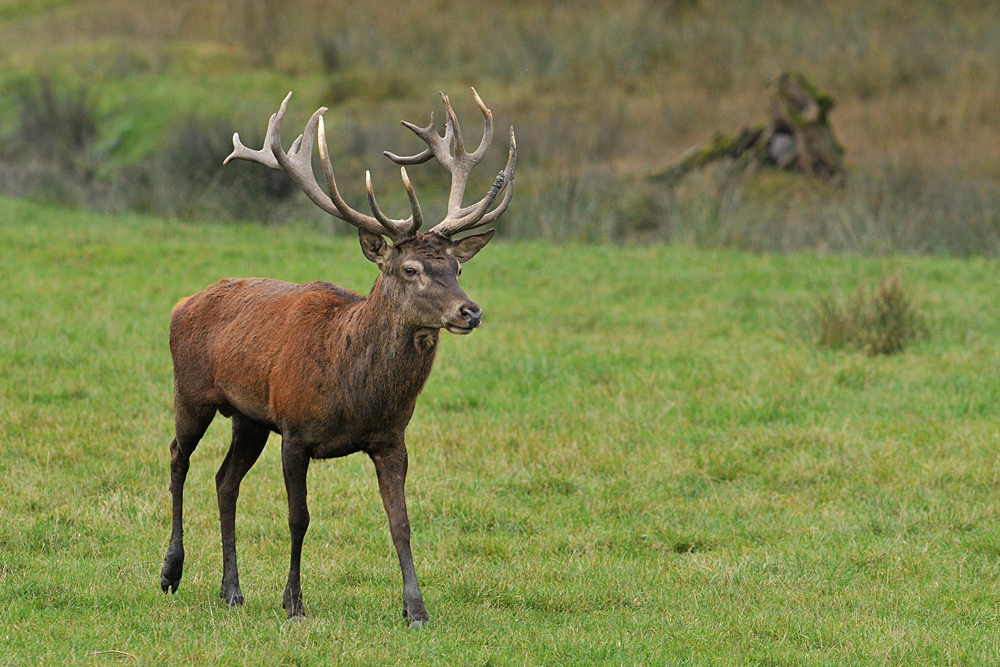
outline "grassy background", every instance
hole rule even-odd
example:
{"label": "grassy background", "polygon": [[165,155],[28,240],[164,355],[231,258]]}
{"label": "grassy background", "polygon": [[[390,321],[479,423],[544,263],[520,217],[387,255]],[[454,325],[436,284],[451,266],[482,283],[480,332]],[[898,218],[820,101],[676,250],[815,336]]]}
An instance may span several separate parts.
{"label": "grassy background", "polygon": [[[230,611],[217,597],[222,563],[213,480],[228,443],[228,422],[218,418],[193,458],[186,501],[187,571],[177,596],[162,596],[157,575],[169,532],[168,449],[172,428],[167,320],[172,302],[226,275],[264,275],[297,281],[324,278],[367,292],[376,271],[349,241],[307,226],[195,225],[131,216],[113,217],[0,199],[0,432],[0,664],[673,664],[980,665],[1000,662],[997,414],[1000,397],[996,261],[982,259],[821,257],[815,254],[761,255],[666,246],[625,248],[495,242],[466,270],[463,285],[486,310],[484,328],[469,338],[444,337],[437,363],[408,432],[411,454],[409,496],[416,562],[432,621],[425,631],[408,631],[400,614],[400,578],[371,466],[363,456],[318,463],[310,471],[312,526],[306,539],[303,582],[308,621],[288,624],[280,607],[289,542],[276,436],[244,483],[237,524],[246,607]],[[825,350],[812,343],[808,315],[820,292],[874,283],[887,273],[902,275],[927,317],[929,336],[902,354],[888,358]]]}
{"label": "grassy background", "polygon": [[[1000,35],[1000,4],[984,1],[839,0],[835,2],[660,0],[470,3],[453,0],[416,0],[402,4],[304,0],[221,0],[217,2],[130,0],[0,0],[0,189],[68,204],[157,213],[188,219],[310,220],[330,224],[300,195],[258,182],[260,167],[221,165],[233,130],[257,139],[287,90],[295,90],[286,145],[315,107],[330,106],[327,119],[338,176],[349,202],[364,209],[364,169],[372,169],[380,197],[391,212],[408,210],[396,167],[379,155],[384,148],[402,153],[420,144],[397,124],[400,118],[424,123],[440,89],[449,92],[470,136],[480,131],[468,86],[475,85],[503,125],[515,124],[519,135],[518,203],[499,227],[509,237],[609,241],[677,240],[705,247],[739,247],[768,251],[802,250],[996,255],[1000,249]],[[718,131],[732,133],[765,117],[770,83],[784,70],[800,71],[839,102],[831,117],[851,170],[846,189],[838,190],[786,175],[737,177],[718,167],[670,192],[645,181],[645,174]],[[442,210],[446,187],[440,168],[411,169],[428,212]],[[506,155],[498,146],[470,185],[470,193],[485,191]],[[49,81],[56,104],[47,104],[40,81]]]}
{"label": "grassy background", "polygon": [[[0,0],[0,191],[49,203],[0,198],[0,605],[0,664],[152,664],[992,664],[1000,662],[997,414],[1000,396],[996,259],[1000,235],[1000,4],[954,0],[803,3],[706,0],[468,3],[446,0],[397,3],[300,1]],[[213,477],[228,444],[228,424],[220,418],[195,454],[187,487],[187,572],[176,597],[159,593],[158,572],[169,531],[168,446],[172,431],[167,319],[172,303],[225,275],[331,280],[366,293],[376,274],[343,224],[335,227],[286,182],[247,164],[219,169],[235,129],[251,144],[287,90],[294,90],[289,129],[325,104],[338,178],[351,204],[364,209],[363,170],[371,168],[385,209],[407,210],[397,171],[378,153],[418,148],[397,120],[425,121],[439,89],[451,93],[471,144],[479,133],[467,85],[479,89],[501,125],[516,125],[520,151],[517,200],[499,226],[504,237],[477,258],[462,283],[487,312],[483,330],[460,340],[447,336],[411,426],[410,508],[416,563],[433,623],[412,633],[399,616],[400,578],[371,466],[362,456],[313,465],[310,484],[314,519],[303,554],[307,622],[288,624],[280,607],[289,542],[276,436],[244,484],[237,527],[247,606],[230,611],[217,598],[221,561]],[[796,69],[838,99],[832,118],[851,174],[841,190],[790,174],[738,174],[716,167],[666,192],[644,175],[692,145],[762,119],[773,78]],[[887,275],[900,275],[926,316],[927,336],[900,356],[878,358],[816,346],[812,310],[833,292],[874,286]],[[439,169],[411,170],[427,214],[443,210],[447,184]],[[469,185],[483,192],[506,156],[499,145]]]}

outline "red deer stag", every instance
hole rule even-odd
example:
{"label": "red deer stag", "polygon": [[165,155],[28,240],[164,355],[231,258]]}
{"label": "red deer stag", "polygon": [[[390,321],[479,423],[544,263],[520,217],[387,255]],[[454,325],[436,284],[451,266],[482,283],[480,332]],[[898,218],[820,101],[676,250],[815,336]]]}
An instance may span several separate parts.
{"label": "red deer stag", "polygon": [[[258,459],[271,431],[282,435],[281,456],[288,501],[292,556],[282,603],[289,617],[305,616],[300,583],[301,548],[309,523],[306,480],[310,460],[344,456],[361,451],[372,459],[403,578],[403,614],[414,627],[428,620],[413,564],[404,489],[407,466],[404,432],[433,363],[440,329],[467,335],[480,324],[482,311],[458,285],[461,267],[491,240],[494,230],[454,240],[454,235],[494,221],[506,210],[513,196],[516,145],[512,127],[508,162],[483,199],[468,207],[461,204],[471,169],[482,160],[494,136],[492,113],[472,89],[486,122],[479,148],[468,153],[448,97],[442,94],[448,122],[441,137],[432,118],[427,128],[404,122],[428,147],[413,156],[385,155],[400,165],[417,165],[436,158],[452,175],[446,218],[425,233],[418,233],[424,217],[404,166],[400,169],[413,213],[406,219],[388,219],[376,203],[369,174],[365,174],[372,217],[350,208],[338,192],[324,135],[323,107],[314,113],[287,154],[279,141],[281,125],[291,93],[269,121],[262,150],[250,150],[234,135],[234,151],[224,160],[244,159],[287,172],[318,207],[358,228],[363,254],[381,270],[368,297],[326,282],[295,284],[262,278],[225,279],[178,303],[171,313],[170,342],[174,370],[175,436],[171,444],[172,532],[161,573],[161,590],[175,592],[182,576],[184,556],[182,520],[183,489],[191,455],[217,412],[232,418],[232,443],[216,477],[223,550],[223,572],[220,597],[232,606],[245,602],[239,583],[235,538],[235,513],[241,480]],[[319,187],[310,164],[316,135],[330,195]],[[489,209],[506,188],[502,202]]]}

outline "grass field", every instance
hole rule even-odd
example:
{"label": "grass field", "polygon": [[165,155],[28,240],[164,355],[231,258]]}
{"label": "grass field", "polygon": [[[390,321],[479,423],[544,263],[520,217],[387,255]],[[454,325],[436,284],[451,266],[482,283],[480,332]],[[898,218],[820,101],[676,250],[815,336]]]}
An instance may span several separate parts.
{"label": "grass field", "polygon": [[[168,451],[172,421],[167,325],[172,302],[226,275],[263,275],[298,281],[326,278],[367,293],[376,273],[354,241],[303,226],[189,225],[148,218],[112,217],[0,199],[0,665],[131,664],[456,664],[983,665],[1000,663],[1000,456],[997,449],[1000,396],[1000,311],[996,303],[997,261],[757,255],[666,246],[622,248],[495,242],[468,266],[462,284],[486,311],[483,329],[467,338],[446,337],[408,433],[411,456],[409,494],[416,563],[432,620],[428,628],[411,632],[400,615],[400,577],[370,462],[362,456],[314,464],[310,481],[313,522],[306,539],[303,576],[307,621],[288,623],[279,604],[287,565],[288,533],[276,435],[244,485],[237,525],[246,607],[229,610],[217,597],[222,565],[213,477],[228,444],[228,423],[219,417],[193,458],[186,502],[187,572],[175,597],[160,593],[158,573],[169,530]],[[809,316],[818,296],[874,283],[887,274],[901,275],[927,317],[928,335],[901,355],[880,358],[818,348],[810,339]]]}

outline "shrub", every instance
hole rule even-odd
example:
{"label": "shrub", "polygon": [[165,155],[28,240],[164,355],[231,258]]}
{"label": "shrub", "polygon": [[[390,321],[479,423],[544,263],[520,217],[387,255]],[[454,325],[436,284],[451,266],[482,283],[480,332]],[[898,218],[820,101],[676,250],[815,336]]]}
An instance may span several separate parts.
{"label": "shrub", "polygon": [[870,292],[862,286],[851,296],[845,300],[832,296],[821,296],[814,310],[818,327],[817,343],[822,346],[832,348],[855,347],[872,356],[898,353],[925,333],[924,318],[915,306],[898,275],[884,279],[876,289]]}
{"label": "shrub", "polygon": [[185,218],[201,217],[269,221],[278,207],[298,192],[298,188],[285,173],[236,160],[224,167],[223,160],[232,150],[233,127],[247,128],[240,136],[246,145],[256,148],[263,144],[263,134],[255,124],[203,119],[191,116],[179,121],[171,133],[168,146],[152,160],[148,181],[152,190],[149,206],[154,210]]}
{"label": "shrub", "polygon": [[21,196],[31,196],[68,204],[88,203],[101,160],[99,145],[98,118],[88,89],[83,86],[73,89],[59,89],[48,77],[35,81],[25,81],[8,87],[5,93],[13,99],[16,116],[12,129],[4,138],[0,152],[0,186],[5,193]]}
{"label": "shrub", "polygon": [[53,161],[68,171],[75,171],[80,168],[82,158],[98,139],[98,122],[89,91],[83,86],[75,89],[57,90],[50,79],[42,77],[37,86],[27,85],[16,91],[18,118],[13,142],[43,158]]}

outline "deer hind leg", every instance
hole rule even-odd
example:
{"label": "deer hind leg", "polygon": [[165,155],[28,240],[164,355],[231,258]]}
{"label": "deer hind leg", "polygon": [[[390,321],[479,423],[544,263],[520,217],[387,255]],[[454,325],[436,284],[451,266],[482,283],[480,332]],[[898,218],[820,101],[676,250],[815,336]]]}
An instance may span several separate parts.
{"label": "deer hind leg", "polygon": [[235,516],[241,481],[245,475],[258,459],[266,444],[269,434],[269,429],[263,425],[235,412],[232,417],[232,442],[226,457],[216,476],[218,502],[220,514],[221,534],[223,550],[223,574],[220,596],[229,605],[243,605],[244,599],[239,583],[237,560],[235,528]]}
{"label": "deer hind leg", "polygon": [[307,504],[307,490],[306,483],[308,467],[310,461],[309,456],[297,448],[283,434],[282,451],[282,462],[289,509],[288,521],[291,535],[291,548],[289,574],[283,597],[283,605],[289,618],[301,618],[305,615],[300,583],[300,568],[302,545],[310,520]]}
{"label": "deer hind leg", "polygon": [[420,592],[410,547],[410,525],[408,520],[404,489],[408,463],[407,451],[404,442],[400,441],[392,446],[369,453],[375,466],[380,492],[389,521],[390,531],[400,564],[403,582],[403,614],[411,627],[421,627],[429,618]]}
{"label": "deer hind leg", "polygon": [[175,594],[182,576],[184,558],[183,535],[183,490],[191,456],[215,415],[215,409],[208,407],[193,407],[185,405],[179,397],[175,397],[175,437],[170,445],[171,457],[170,469],[172,504],[172,527],[170,541],[164,557],[164,562],[161,572],[161,588],[165,594],[168,590]]}

